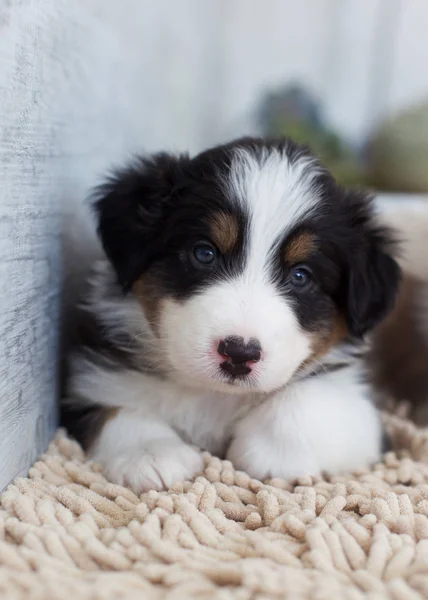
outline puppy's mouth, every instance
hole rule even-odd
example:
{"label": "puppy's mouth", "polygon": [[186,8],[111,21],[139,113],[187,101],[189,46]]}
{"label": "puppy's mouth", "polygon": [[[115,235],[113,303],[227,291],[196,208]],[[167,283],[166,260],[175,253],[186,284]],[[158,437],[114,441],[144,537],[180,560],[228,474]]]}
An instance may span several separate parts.
{"label": "puppy's mouth", "polygon": [[252,373],[252,369],[249,363],[235,364],[232,361],[226,360],[220,364],[220,368],[222,372],[228,374],[226,375],[232,379],[238,378],[244,379]]}

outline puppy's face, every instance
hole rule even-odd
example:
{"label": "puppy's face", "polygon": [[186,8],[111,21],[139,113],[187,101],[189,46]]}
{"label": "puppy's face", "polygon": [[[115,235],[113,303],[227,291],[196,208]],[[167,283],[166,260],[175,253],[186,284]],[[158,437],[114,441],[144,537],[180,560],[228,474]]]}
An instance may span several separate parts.
{"label": "puppy's face", "polygon": [[177,378],[188,383],[227,392],[269,392],[284,386],[299,369],[321,359],[330,349],[348,336],[361,336],[384,316],[393,302],[399,276],[398,267],[389,254],[387,234],[374,227],[367,199],[362,195],[345,193],[309,154],[289,141],[274,142],[246,139],[205,152],[193,159],[158,155],[118,174],[116,178],[105,186],[97,203],[101,235],[106,252],[116,269],[120,282],[138,297],[143,312],[158,340],[159,356],[165,368]]}

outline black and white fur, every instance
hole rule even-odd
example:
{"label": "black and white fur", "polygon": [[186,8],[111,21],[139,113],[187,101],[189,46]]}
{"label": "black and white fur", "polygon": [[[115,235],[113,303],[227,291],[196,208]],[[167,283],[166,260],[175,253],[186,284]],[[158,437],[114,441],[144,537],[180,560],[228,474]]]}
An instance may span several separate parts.
{"label": "black and white fur", "polygon": [[[201,448],[225,457],[255,478],[286,477],[350,470],[378,460],[382,447],[382,430],[364,372],[362,339],[392,308],[401,274],[391,251],[390,233],[376,224],[369,200],[363,193],[343,190],[309,152],[290,141],[244,138],[193,157],[162,154],[140,159],[117,173],[98,190],[95,204],[100,236],[108,259],[97,265],[75,326],[77,338],[69,360],[68,389],[61,406],[63,423],[95,460],[102,463],[109,479],[139,491],[164,488],[202,471]],[[259,350],[259,357],[235,365],[219,342],[232,338],[247,348],[254,342]],[[213,238],[213,233],[225,243],[222,250]]]}

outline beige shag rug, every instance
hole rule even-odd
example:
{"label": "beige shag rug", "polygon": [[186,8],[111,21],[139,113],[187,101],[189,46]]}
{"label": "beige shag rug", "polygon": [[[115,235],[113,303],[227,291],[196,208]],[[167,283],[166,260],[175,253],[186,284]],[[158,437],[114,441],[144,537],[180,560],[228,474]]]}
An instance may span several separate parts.
{"label": "beige shag rug", "polygon": [[17,479],[1,496],[0,533],[0,599],[63,599],[70,600],[147,598],[264,600],[286,598],[313,598],[319,600],[347,600],[392,598],[396,600],[428,599],[428,430],[419,430],[399,417],[386,418],[397,444],[406,450],[387,454],[383,462],[371,469],[329,479],[303,479],[293,485],[282,480],[262,483],[234,470],[229,462],[206,456],[206,472],[193,483],[183,483],[164,493],[151,492],[139,498],[129,490],[106,481],[99,467],[87,461],[78,445],[59,432],[48,451],[32,468],[28,478]]}

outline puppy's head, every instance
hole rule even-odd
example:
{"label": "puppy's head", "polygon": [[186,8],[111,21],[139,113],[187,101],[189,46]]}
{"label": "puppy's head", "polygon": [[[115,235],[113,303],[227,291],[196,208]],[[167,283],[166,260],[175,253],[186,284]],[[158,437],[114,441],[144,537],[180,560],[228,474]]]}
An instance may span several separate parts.
{"label": "puppy's head", "polygon": [[363,194],[344,191],[308,152],[288,140],[272,141],[246,138],[205,152],[193,158],[163,154],[140,160],[127,169],[121,171],[101,188],[96,205],[102,242],[122,286],[137,296],[144,314],[158,340],[158,349],[166,367],[177,379],[212,389],[240,392],[268,392],[282,387],[304,365],[317,360],[347,337],[361,337],[378,323],[393,305],[399,280],[399,268],[391,255],[389,234],[375,225],[369,201]]}

